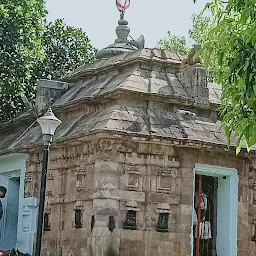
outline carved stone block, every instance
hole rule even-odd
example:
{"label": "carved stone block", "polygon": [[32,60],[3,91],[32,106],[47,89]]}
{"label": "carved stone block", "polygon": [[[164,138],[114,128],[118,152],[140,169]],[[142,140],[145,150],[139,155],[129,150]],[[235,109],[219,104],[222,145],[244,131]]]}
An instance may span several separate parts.
{"label": "carved stone block", "polygon": [[127,190],[138,191],[139,187],[139,180],[141,175],[140,174],[138,171],[134,170],[135,171],[128,171],[127,170],[126,187]]}
{"label": "carved stone block", "polygon": [[163,193],[170,193],[171,183],[172,181],[171,177],[162,176],[158,176],[157,179],[157,191]]}
{"label": "carved stone block", "polygon": [[86,190],[86,171],[84,170],[79,169],[78,171],[77,169],[76,176],[76,188],[78,192],[81,192]]}
{"label": "carved stone block", "polygon": [[33,173],[29,172],[27,172],[25,176],[25,189],[24,196],[26,197],[30,197],[33,193],[33,182],[32,184]]}
{"label": "carved stone block", "polygon": [[163,168],[158,170],[157,181],[157,191],[161,193],[166,193],[177,194],[178,192],[177,185],[177,181],[179,172],[177,168],[171,168],[165,169]]}

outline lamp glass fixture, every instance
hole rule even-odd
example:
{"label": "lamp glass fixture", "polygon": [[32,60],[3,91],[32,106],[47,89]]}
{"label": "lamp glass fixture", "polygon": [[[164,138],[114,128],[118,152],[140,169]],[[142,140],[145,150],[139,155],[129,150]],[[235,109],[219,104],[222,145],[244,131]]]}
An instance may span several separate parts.
{"label": "lamp glass fixture", "polygon": [[37,121],[40,125],[42,130],[42,134],[45,135],[47,134],[53,136],[57,127],[63,122],[55,116],[50,107],[45,114],[45,115],[37,119]]}

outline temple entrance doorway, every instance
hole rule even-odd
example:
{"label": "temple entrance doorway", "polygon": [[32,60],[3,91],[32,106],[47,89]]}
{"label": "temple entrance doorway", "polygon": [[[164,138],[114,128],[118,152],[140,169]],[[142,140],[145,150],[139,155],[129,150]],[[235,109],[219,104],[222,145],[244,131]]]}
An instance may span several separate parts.
{"label": "temple entrance doorway", "polygon": [[232,256],[237,255],[237,233],[238,197],[238,177],[236,169],[200,164],[196,164],[195,168],[194,189],[193,216],[191,238],[191,247],[192,251],[191,255],[196,256]]}
{"label": "temple entrance doorway", "polygon": [[200,175],[196,175],[195,178],[194,204],[194,208],[193,236],[194,242],[193,247],[193,256],[217,256],[216,252],[217,218],[217,198],[218,178],[209,176]]}

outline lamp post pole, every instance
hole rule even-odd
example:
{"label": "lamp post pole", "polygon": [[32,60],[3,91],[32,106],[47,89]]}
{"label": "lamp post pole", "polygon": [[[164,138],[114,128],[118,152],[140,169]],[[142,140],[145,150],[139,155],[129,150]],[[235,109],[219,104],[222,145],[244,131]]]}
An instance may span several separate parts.
{"label": "lamp post pole", "polygon": [[40,191],[39,204],[38,215],[37,232],[36,239],[35,256],[40,256],[41,252],[41,246],[43,227],[44,210],[45,200],[46,183],[47,179],[48,163],[48,158],[50,146],[50,142],[44,141],[43,161],[42,166],[41,186]]}
{"label": "lamp post pole", "polygon": [[38,215],[37,226],[37,234],[36,238],[35,251],[34,255],[36,256],[40,256],[41,254],[41,247],[43,228],[44,211],[45,201],[45,195],[47,178],[48,164],[48,159],[50,147],[54,133],[57,127],[61,124],[61,120],[58,119],[53,113],[50,107],[45,114],[45,115],[37,120],[40,125],[42,130],[44,146],[43,157],[42,170],[41,183],[39,201]]}

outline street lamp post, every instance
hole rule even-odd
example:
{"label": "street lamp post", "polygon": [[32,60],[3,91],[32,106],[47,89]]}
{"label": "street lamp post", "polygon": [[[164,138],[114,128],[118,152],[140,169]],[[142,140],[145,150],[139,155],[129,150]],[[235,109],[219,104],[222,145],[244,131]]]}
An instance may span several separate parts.
{"label": "street lamp post", "polygon": [[40,256],[41,254],[41,246],[42,238],[43,222],[44,212],[45,198],[46,182],[47,178],[48,156],[51,142],[56,129],[63,122],[57,118],[52,111],[50,107],[45,114],[45,115],[37,119],[37,121],[40,125],[42,130],[44,146],[43,157],[42,169],[41,188],[40,188],[39,207],[38,211],[37,230],[36,242],[35,251],[35,256]]}

